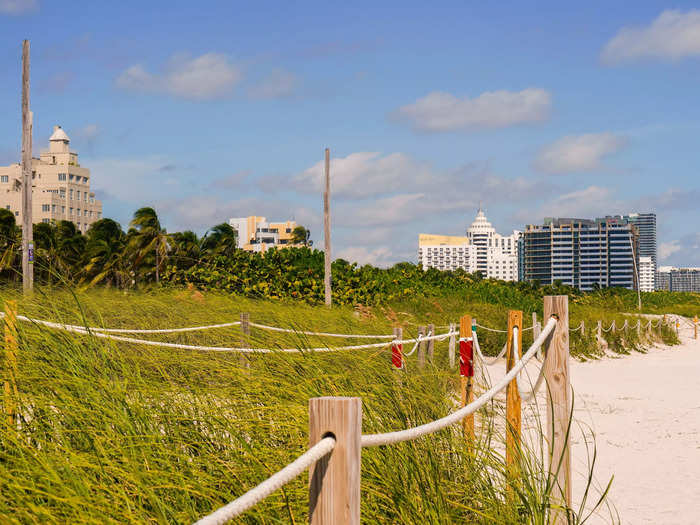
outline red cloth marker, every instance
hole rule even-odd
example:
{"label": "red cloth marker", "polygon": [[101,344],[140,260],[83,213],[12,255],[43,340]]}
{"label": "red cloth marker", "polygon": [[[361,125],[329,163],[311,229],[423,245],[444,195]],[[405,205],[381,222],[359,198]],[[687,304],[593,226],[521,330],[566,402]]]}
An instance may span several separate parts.
{"label": "red cloth marker", "polygon": [[473,355],[473,338],[460,338],[459,342],[460,358],[460,376],[472,377],[474,376]]}
{"label": "red cloth marker", "polygon": [[393,343],[392,346],[392,363],[394,367],[399,369],[403,368],[403,357],[402,352],[403,348],[403,344],[399,344]]}

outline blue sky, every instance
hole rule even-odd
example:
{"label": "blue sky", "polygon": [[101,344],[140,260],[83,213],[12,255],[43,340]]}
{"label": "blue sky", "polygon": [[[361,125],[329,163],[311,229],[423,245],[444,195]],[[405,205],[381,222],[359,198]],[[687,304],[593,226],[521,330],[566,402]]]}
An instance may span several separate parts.
{"label": "blue sky", "polygon": [[417,233],[463,234],[482,200],[490,219],[502,234],[554,215],[589,217],[613,213],[655,211],[658,215],[661,264],[700,266],[700,186],[698,137],[700,130],[700,12],[689,2],[591,2],[575,6],[560,2],[441,2],[430,8],[425,2],[195,2],[49,2],[41,0],[0,0],[0,164],[18,161],[20,140],[19,74],[22,39],[29,38],[32,46],[32,108],[35,114],[35,151],[45,147],[54,123],[65,127],[84,165],[92,170],[92,185],[104,204],[104,213],[126,226],[135,208],[154,205],[169,230],[192,229],[200,233],[232,216],[263,215],[274,221],[294,217],[312,230],[312,239],[321,244],[320,164],[325,146],[332,152],[334,256],[382,265],[416,258]]}

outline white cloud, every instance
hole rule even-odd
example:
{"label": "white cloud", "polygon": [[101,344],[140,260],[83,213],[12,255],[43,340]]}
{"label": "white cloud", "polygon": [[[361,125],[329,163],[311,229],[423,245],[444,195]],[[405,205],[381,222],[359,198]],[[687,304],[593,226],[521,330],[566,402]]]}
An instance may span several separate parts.
{"label": "white cloud", "polygon": [[376,266],[385,267],[390,266],[396,262],[396,254],[392,250],[387,247],[368,248],[367,246],[347,246],[340,250],[334,257],[344,259],[350,262],[358,262],[360,265],[369,264]]}
{"label": "white cloud", "polygon": [[548,118],[551,106],[551,96],[548,91],[538,88],[530,88],[517,92],[503,90],[484,93],[475,98],[459,98],[449,93],[435,91],[411,104],[400,107],[392,116],[396,120],[410,124],[415,130],[429,132],[443,132],[467,129],[488,128],[501,128],[523,123],[544,121]]}
{"label": "white cloud", "polygon": [[566,136],[542,149],[534,162],[534,167],[543,172],[552,174],[591,171],[600,168],[602,158],[618,151],[626,145],[626,139],[608,132]]}
{"label": "white cloud", "polygon": [[681,246],[679,240],[673,240],[673,241],[661,243],[658,249],[659,260],[664,261],[671,257],[675,253],[681,251]]}
{"label": "white cloud", "polygon": [[590,218],[628,211],[628,203],[616,198],[612,189],[594,185],[559,195],[547,201],[537,203],[534,208],[522,208],[513,215],[513,219],[527,223],[538,223],[545,217]]}
{"label": "white cloud", "polygon": [[17,15],[37,11],[39,6],[37,0],[0,0],[0,14]]}
{"label": "white cloud", "polygon": [[187,54],[174,55],[168,62],[163,71],[159,73],[152,73],[148,71],[141,65],[131,66],[117,77],[116,82],[118,87],[131,91],[153,93],[165,93],[178,97],[195,100],[203,100],[223,97],[231,93],[242,77],[240,69],[235,65],[223,54],[209,53],[194,58]]}
{"label": "white cloud", "polygon": [[295,74],[281,69],[277,69],[272,71],[269,75],[256,85],[252,86],[249,90],[249,95],[254,98],[270,99],[287,97],[292,95],[298,87],[300,81]]}
{"label": "white cloud", "polygon": [[101,130],[97,124],[87,124],[82,128],[78,130],[78,136],[85,140],[89,141],[93,141],[101,134]]}
{"label": "white cloud", "polygon": [[679,60],[686,57],[700,56],[700,10],[692,9],[686,12],[678,10],[665,10],[647,27],[630,27],[622,28],[605,46],[601,54],[603,62],[611,64],[648,58],[663,60]]}
{"label": "white cloud", "polygon": [[169,175],[160,172],[161,167],[167,162],[162,157],[156,156],[131,159],[103,158],[95,159],[84,159],[83,163],[91,170],[92,176],[91,185],[93,190],[97,192],[104,192],[110,196],[126,202],[132,202],[136,205],[142,205],[159,194],[161,186],[168,181]]}
{"label": "white cloud", "polygon": [[[419,162],[402,153],[392,153],[384,156],[376,152],[357,152],[344,157],[332,158],[330,166],[332,196],[336,197],[359,198],[379,195],[409,187],[414,189],[418,187],[427,187],[435,184],[435,174],[427,163]],[[298,191],[307,193],[324,191],[324,160],[319,162],[296,176],[293,181]]]}

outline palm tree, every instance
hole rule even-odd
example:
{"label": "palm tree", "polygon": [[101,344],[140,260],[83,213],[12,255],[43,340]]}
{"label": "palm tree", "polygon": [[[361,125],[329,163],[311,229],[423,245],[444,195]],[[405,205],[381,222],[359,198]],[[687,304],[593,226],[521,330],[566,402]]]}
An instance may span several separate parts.
{"label": "palm tree", "polygon": [[85,244],[85,239],[74,223],[70,221],[62,220],[57,223],[56,229],[57,259],[62,267],[66,269],[78,270],[84,252]]}
{"label": "palm tree", "polygon": [[103,282],[109,285],[123,287],[128,283],[130,276],[128,265],[128,260],[125,254],[125,235],[120,225],[111,219],[102,219],[92,224],[86,235],[87,239],[85,250],[83,277],[91,285]]}
{"label": "palm tree", "polygon": [[295,244],[302,244],[307,247],[309,241],[310,235],[310,230],[300,225],[295,227],[292,233],[292,242]]}
{"label": "palm tree", "polygon": [[[17,266],[17,260],[20,253],[21,241],[21,229],[16,225],[15,216],[11,211],[4,209],[0,209],[0,271],[11,269]],[[15,279],[19,275],[15,272]]]}
{"label": "palm tree", "polygon": [[175,258],[175,263],[179,269],[188,269],[199,261],[201,249],[201,242],[195,233],[191,231],[173,233],[171,236],[173,250],[171,256]]}
{"label": "palm tree", "polygon": [[237,248],[237,231],[229,223],[222,223],[213,227],[207,232],[202,240],[202,251],[209,255],[220,255],[231,256]]}
{"label": "palm tree", "polygon": [[55,224],[42,222],[33,226],[33,237],[36,253],[36,260],[35,267],[38,271],[37,274],[41,275],[42,270],[46,270],[46,281],[50,284],[53,276],[56,270],[63,270],[60,266],[60,260],[58,252],[58,242],[56,228]]}
{"label": "palm tree", "polygon": [[166,230],[162,228],[155,210],[150,207],[143,207],[135,212],[130,225],[136,232],[132,237],[132,243],[135,253],[134,265],[136,269],[147,257],[152,252],[155,257],[155,277],[156,283],[159,283],[160,267],[164,262],[167,256],[169,248],[169,239]]}

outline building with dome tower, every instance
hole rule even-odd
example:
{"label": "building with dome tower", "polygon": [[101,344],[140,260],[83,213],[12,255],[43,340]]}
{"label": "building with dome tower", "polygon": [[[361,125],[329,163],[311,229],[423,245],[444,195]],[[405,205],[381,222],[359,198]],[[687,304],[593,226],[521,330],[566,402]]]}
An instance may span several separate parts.
{"label": "building with dome tower", "polygon": [[515,230],[511,235],[505,236],[499,234],[488,220],[480,205],[476,217],[466,231],[466,236],[460,237],[420,234],[418,255],[419,263],[425,268],[433,267],[443,270],[453,270],[460,268],[471,273],[478,271],[485,277],[509,281],[518,281],[518,256],[520,232]]}
{"label": "building with dome tower", "polygon": [[[70,150],[70,138],[60,126],[55,126],[49,141],[49,149],[42,151],[39,158],[32,158],[32,217],[34,223],[50,223],[54,221],[65,220],[73,222],[79,231],[85,233],[92,223],[102,218],[102,205],[90,188],[91,177],[89,169],[82,167],[79,163],[77,153]],[[21,164],[0,167],[0,206],[14,213],[17,224],[22,224],[21,195]]]}

